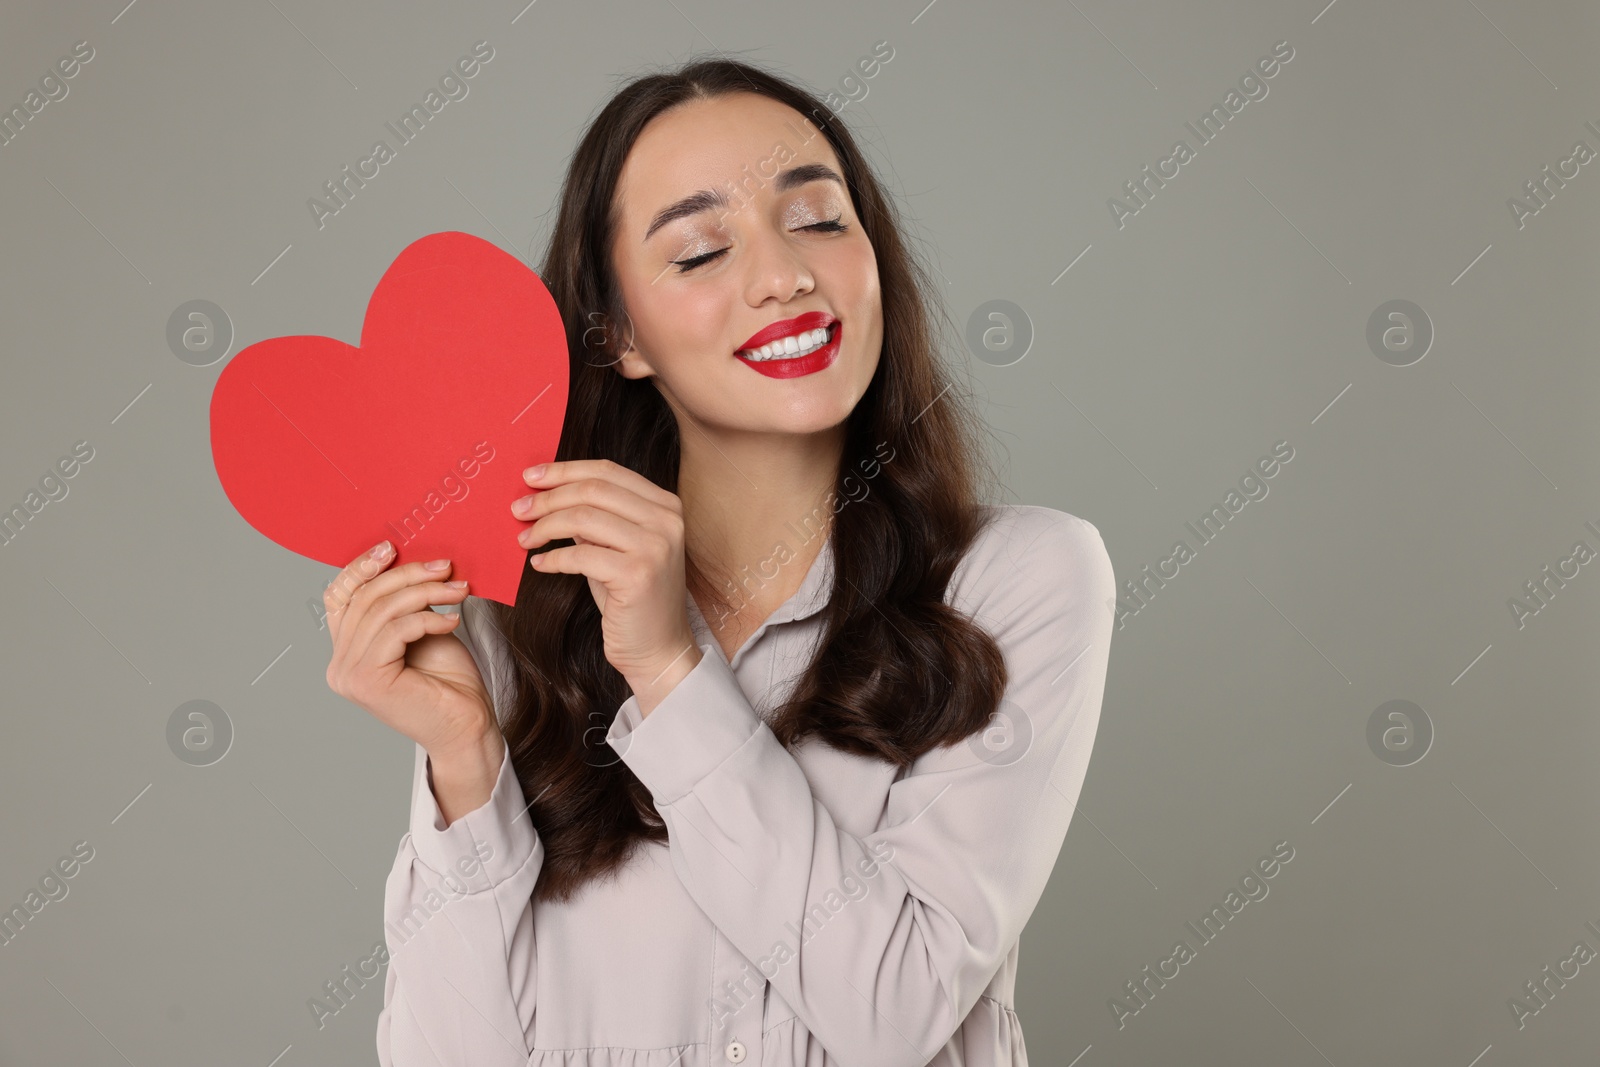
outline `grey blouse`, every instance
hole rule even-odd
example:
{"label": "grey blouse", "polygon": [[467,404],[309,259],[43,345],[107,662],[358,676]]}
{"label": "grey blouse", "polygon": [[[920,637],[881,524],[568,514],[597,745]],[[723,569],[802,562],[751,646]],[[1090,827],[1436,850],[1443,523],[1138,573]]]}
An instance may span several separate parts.
{"label": "grey blouse", "polygon": [[[763,719],[789,693],[815,649],[832,580],[832,546],[825,542],[800,587],[727,659],[692,596],[686,606],[703,659],[644,720],[630,695],[603,739],[649,789],[671,842],[641,844],[616,878],[592,881],[567,903],[533,903],[531,893],[545,853],[508,755],[486,804],[446,826],[432,792],[425,750],[417,746],[410,821],[386,884],[384,914],[389,959],[376,1038],[382,1067],[711,1067],[734,1062],[765,1067],[1025,1067],[1027,1058],[1014,998],[1020,934],[1044,891],[1074,811],[1097,732],[1116,595],[1112,566],[1097,528],[1076,516],[1041,506],[1004,504],[988,509],[988,523],[954,573],[944,600],[985,626],[1004,652],[1010,678],[999,711],[986,729],[961,743],[929,751],[907,771],[806,738],[789,749],[778,742]],[[509,709],[510,658],[481,601],[468,597],[457,632],[477,661],[502,723]]]}

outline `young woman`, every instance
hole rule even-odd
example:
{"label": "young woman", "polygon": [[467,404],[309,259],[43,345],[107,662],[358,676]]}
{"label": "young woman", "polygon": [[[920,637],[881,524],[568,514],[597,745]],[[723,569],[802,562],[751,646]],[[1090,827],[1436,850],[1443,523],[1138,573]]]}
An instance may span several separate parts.
{"label": "young woman", "polygon": [[1020,934],[1045,887],[1074,811],[1100,717],[1116,588],[1103,542],[1092,524],[1051,507],[981,503],[977,427],[936,356],[932,290],[901,236],[892,206],[845,126],[807,91],[742,62],[702,61],[627,84],[589,126],[570,165],[542,275],[563,313],[571,356],[571,396],[556,462],[526,471],[529,495],[509,502],[531,556],[514,608],[470,597],[442,560],[389,568],[393,548],[354,560],[329,589],[332,687],[417,743],[411,818],[385,889],[387,972],[376,1043],[384,1067],[710,1067],[714,1064],[1014,1067],[1028,1062],[1014,997]]}

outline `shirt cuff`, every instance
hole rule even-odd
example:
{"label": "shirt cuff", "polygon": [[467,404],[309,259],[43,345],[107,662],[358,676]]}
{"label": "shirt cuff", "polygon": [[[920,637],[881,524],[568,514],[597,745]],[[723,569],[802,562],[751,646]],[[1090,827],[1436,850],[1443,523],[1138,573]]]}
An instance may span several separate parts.
{"label": "shirt cuff", "polygon": [[494,888],[525,865],[537,844],[537,836],[525,807],[526,802],[507,747],[489,799],[478,808],[458,818],[447,827],[431,786],[427,753],[419,744],[416,749],[413,802],[410,818],[410,836],[419,860],[438,875],[448,876],[468,894]]}
{"label": "shirt cuff", "polygon": [[701,660],[647,716],[641,716],[636,695],[622,704],[606,735],[606,741],[650,791],[657,804],[671,804],[691,791],[695,785],[749,740],[763,723],[740,688],[730,667],[713,644],[700,644]]}

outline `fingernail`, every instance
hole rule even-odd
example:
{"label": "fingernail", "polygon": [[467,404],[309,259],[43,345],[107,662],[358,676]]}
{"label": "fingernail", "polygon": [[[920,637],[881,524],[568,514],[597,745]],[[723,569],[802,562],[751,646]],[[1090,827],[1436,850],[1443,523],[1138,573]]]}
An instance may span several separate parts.
{"label": "fingernail", "polygon": [[448,568],[450,560],[446,559],[437,559],[424,564],[425,569],[432,571],[442,571]]}
{"label": "fingernail", "polygon": [[390,541],[386,540],[381,542],[370,551],[370,555],[377,560],[386,557],[392,550],[392,545]]}
{"label": "fingernail", "polygon": [[543,476],[547,468],[547,464],[539,464],[528,468],[524,473],[526,479],[537,479]]}
{"label": "fingernail", "polygon": [[466,580],[453,580],[444,584],[448,585],[447,586],[455,588],[464,588],[468,584]]}

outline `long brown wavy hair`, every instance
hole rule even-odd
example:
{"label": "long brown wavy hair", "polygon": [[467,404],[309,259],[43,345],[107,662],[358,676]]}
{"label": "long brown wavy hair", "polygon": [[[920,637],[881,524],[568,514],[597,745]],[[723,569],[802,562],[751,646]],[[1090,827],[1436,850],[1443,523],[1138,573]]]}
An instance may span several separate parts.
{"label": "long brown wavy hair", "polygon": [[[649,120],[683,102],[737,92],[760,93],[787,105],[821,130],[835,152],[879,269],[884,341],[874,378],[847,420],[837,494],[851,499],[832,520],[833,582],[816,655],[767,726],[787,746],[810,734],[838,748],[906,767],[925,751],[962,740],[985,726],[999,704],[1008,674],[993,636],[942,599],[954,570],[985,523],[984,502],[977,497],[980,473],[991,476],[978,437],[983,427],[936,355],[932,308],[950,325],[928,276],[902,240],[897,213],[845,125],[817,97],[780,77],[741,61],[703,58],[626,83],[591,122],[570,163],[540,274],[564,320],[570,359],[569,401],[556,459],[608,458],[676,493],[681,453],[677,421],[650,378],[628,380],[614,369],[619,332],[608,325],[628,321],[609,254],[617,223],[614,195],[625,158]],[[603,739],[630,688],[604,656],[600,614],[583,574],[537,573],[525,566],[515,606],[486,602],[511,651],[514,698],[501,727],[534,824],[546,849],[534,899],[567,900],[590,878],[615,875],[637,841],[668,838],[648,790]],[[690,589],[705,590],[716,563],[686,559]],[[851,492],[856,468],[872,472],[871,492]]]}

